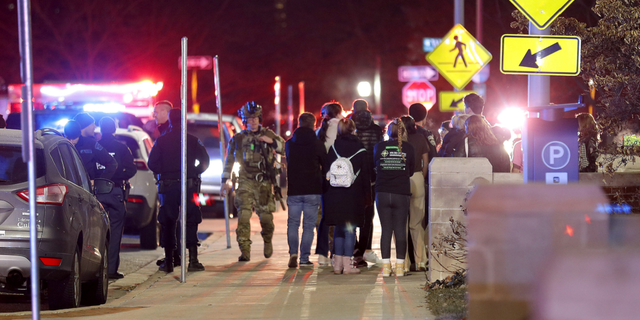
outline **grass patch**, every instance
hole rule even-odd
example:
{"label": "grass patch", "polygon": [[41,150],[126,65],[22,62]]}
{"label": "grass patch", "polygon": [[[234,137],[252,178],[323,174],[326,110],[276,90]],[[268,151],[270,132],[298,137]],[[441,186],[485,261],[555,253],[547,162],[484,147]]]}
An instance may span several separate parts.
{"label": "grass patch", "polygon": [[465,319],[467,312],[466,292],[466,287],[459,287],[457,288],[436,288],[427,290],[427,305],[433,315],[439,320],[456,320]]}

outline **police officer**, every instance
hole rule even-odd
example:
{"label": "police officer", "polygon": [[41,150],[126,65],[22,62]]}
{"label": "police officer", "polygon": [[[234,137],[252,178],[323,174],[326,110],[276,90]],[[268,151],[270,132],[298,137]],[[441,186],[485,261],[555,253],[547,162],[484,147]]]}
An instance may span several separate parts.
{"label": "police officer", "polygon": [[262,107],[252,102],[248,102],[238,112],[241,117],[246,129],[232,138],[228,145],[228,152],[223,173],[223,193],[228,192],[232,187],[230,179],[232,168],[236,161],[240,163],[240,168],[236,193],[235,205],[238,210],[238,223],[236,231],[237,239],[241,252],[240,261],[249,261],[251,244],[250,233],[250,219],[254,208],[259,217],[262,229],[261,233],[264,241],[264,255],[267,259],[272,256],[273,250],[271,242],[274,230],[273,213],[276,208],[273,190],[273,181],[275,181],[274,166],[274,151],[280,154],[284,154],[284,139],[277,135],[271,130],[261,126],[262,118]]}
{"label": "police officer", "polygon": [[165,100],[157,102],[154,106],[154,110],[153,115],[156,123],[158,127],[157,128],[161,136],[165,134],[165,133],[169,131],[169,120],[168,122],[169,115],[169,111],[173,109],[173,106],[170,101]]}
{"label": "police officer", "polygon": [[[169,120],[170,128],[168,132],[157,139],[149,155],[148,166],[153,173],[159,175],[158,188],[161,203],[161,207],[158,219],[161,224],[165,255],[164,261],[160,266],[160,271],[173,272],[174,262],[173,255],[176,248],[176,227],[180,212],[181,194],[181,160],[179,156],[181,148],[181,111],[173,108],[169,113]],[[199,193],[200,184],[200,174],[209,167],[209,157],[205,148],[198,138],[187,133],[187,194]],[[198,239],[197,234],[198,224],[202,222],[202,215],[199,207],[192,201],[192,197],[187,196],[186,245],[189,251],[189,260],[188,271],[204,271],[204,266],[198,261],[197,256]]]}
{"label": "police officer", "polygon": [[[84,166],[95,187],[96,197],[106,210],[109,216],[111,227],[123,224],[125,212],[124,205],[124,197],[121,189],[116,188],[111,180],[113,177],[118,167],[118,163],[108,152],[103,146],[94,139],[94,134],[96,126],[94,118],[86,113],[78,113],[74,119],[80,127],[80,135],[75,146],[79,152]],[[119,279],[123,277],[122,273],[117,273],[117,269],[119,261],[119,245],[122,234],[112,229],[112,242],[118,242],[118,248],[114,254],[111,243],[109,246],[109,252],[108,257],[109,263],[108,274],[110,279]],[[67,126],[71,130],[74,126],[68,123],[65,127],[65,134],[67,134]],[[73,138],[73,130],[68,131],[72,134],[67,137]]]}
{"label": "police officer", "polygon": [[103,117],[100,121],[100,126],[102,137],[99,142],[118,163],[118,167],[112,178],[114,185],[114,192],[120,201],[120,193],[122,193],[122,201],[117,202],[117,210],[111,210],[110,215],[111,239],[109,245],[109,277],[117,279],[124,277],[118,270],[120,261],[119,257],[120,247],[126,215],[126,207],[125,203],[127,199],[130,186],[128,180],[136,174],[137,170],[130,149],[123,143],[115,139],[116,123],[111,117]]}

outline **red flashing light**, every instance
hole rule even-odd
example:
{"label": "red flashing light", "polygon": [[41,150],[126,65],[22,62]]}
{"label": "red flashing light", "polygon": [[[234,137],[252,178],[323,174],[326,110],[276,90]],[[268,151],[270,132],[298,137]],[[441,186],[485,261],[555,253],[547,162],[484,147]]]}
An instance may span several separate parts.
{"label": "red flashing light", "polygon": [[574,230],[570,225],[566,225],[565,234],[570,235],[568,236],[573,237],[574,233]]}
{"label": "red flashing light", "polygon": [[55,258],[39,257],[40,261],[46,266],[60,266],[61,264],[62,259],[60,258]]}
{"label": "red flashing light", "polygon": [[127,201],[133,203],[142,203],[144,202],[142,198],[141,198],[130,196]]}

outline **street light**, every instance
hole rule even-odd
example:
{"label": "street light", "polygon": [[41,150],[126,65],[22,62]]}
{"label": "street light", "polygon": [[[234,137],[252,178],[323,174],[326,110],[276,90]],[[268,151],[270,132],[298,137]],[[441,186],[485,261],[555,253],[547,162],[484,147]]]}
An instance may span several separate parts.
{"label": "street light", "polygon": [[372,88],[370,82],[366,81],[362,81],[358,84],[357,88],[358,94],[362,97],[368,97],[370,96],[372,92]]}

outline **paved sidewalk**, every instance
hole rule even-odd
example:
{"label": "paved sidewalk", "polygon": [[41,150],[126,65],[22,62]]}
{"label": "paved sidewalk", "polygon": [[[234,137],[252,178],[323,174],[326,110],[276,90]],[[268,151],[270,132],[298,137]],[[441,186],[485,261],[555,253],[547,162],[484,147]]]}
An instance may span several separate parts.
{"label": "paved sidewalk", "polygon": [[[274,238],[274,253],[272,258],[266,260],[262,253],[263,246],[258,218],[252,217],[252,253],[250,262],[238,262],[239,250],[235,241],[235,233],[231,233],[231,249],[226,248],[227,244],[224,232],[224,220],[206,220],[201,226],[201,231],[214,232],[204,243],[199,259],[207,269],[202,272],[188,273],[187,283],[180,283],[180,269],[171,274],[156,272],[157,268],[154,263],[112,284],[112,290],[123,290],[129,286],[138,285],[131,292],[110,301],[105,305],[74,315],[70,312],[46,312],[48,317],[84,319],[312,319],[434,319],[426,307],[425,274],[413,272],[410,276],[382,278],[378,265],[371,265],[359,275],[334,275],[331,267],[317,267],[317,256],[312,256],[315,267],[288,268],[288,246],[286,240],[286,213],[281,211],[275,214],[276,231]],[[230,221],[231,230],[235,230],[236,219]],[[375,239],[379,239],[379,227],[376,233]]]}

